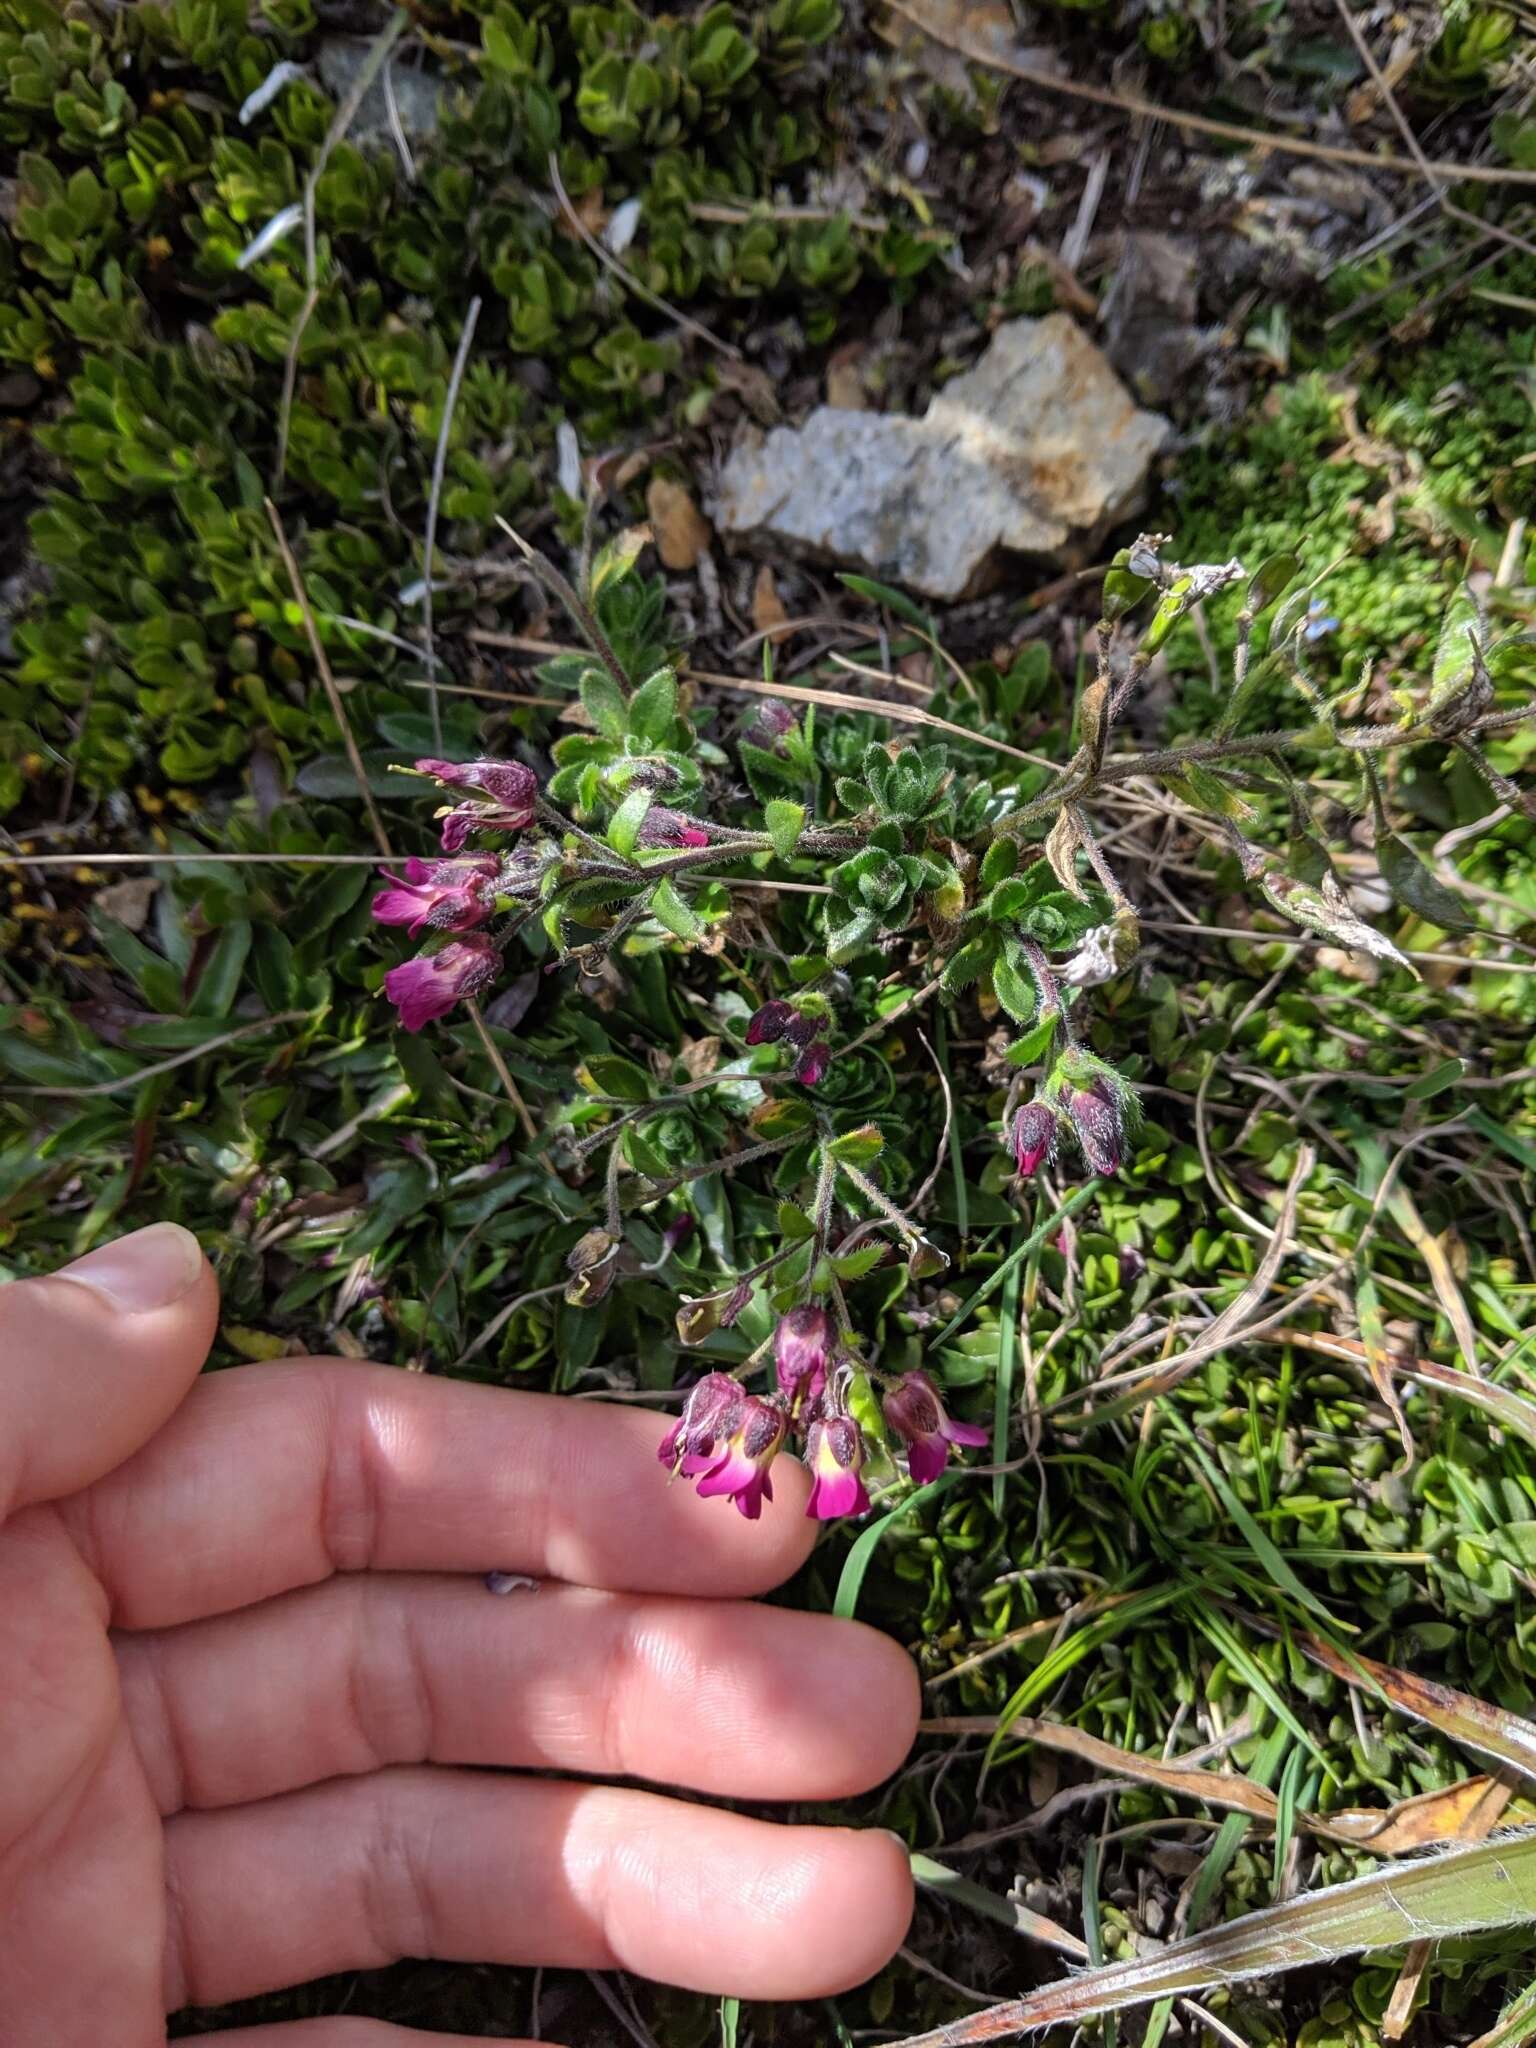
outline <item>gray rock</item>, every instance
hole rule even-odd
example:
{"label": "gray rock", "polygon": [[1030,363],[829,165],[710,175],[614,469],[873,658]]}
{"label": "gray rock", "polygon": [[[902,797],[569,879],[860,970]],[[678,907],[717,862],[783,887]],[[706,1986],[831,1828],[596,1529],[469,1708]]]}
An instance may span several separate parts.
{"label": "gray rock", "polygon": [[921,418],[817,408],[800,428],[748,434],[731,454],[721,474],[716,523],[725,534],[775,539],[945,600],[974,594],[994,580],[1008,551],[1061,566],[1078,562],[1106,528],[1138,509],[1150,463],[1169,430],[1166,419],[1138,409],[1106,360],[1069,317],[1058,312],[1041,319],[1019,319],[1000,326],[977,366],[947,383]]}
{"label": "gray rock", "polygon": [[[437,130],[443,85],[438,76],[394,63],[390,68],[390,79],[402,130],[409,138],[429,138]],[[371,45],[365,40],[332,36],[320,45],[317,66],[326,89],[340,101],[351,87],[369,55]],[[365,93],[347,133],[353,143],[389,141],[391,130],[382,78],[376,78]]]}

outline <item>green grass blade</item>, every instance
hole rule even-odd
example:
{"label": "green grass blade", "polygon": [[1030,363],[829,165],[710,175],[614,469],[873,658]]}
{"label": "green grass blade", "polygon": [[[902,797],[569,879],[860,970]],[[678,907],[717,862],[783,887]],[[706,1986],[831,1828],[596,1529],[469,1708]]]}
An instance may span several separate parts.
{"label": "green grass blade", "polygon": [[1103,1182],[1094,1178],[1079,1188],[1033,1230],[1021,1245],[1016,1246],[961,1307],[942,1330],[927,1342],[930,1351],[937,1351],[1004,1282],[1015,1266],[1046,1241],[1059,1224],[1082,1207],[1099,1192]]}
{"label": "green grass blade", "polygon": [[850,1549],[841,1572],[833,1607],[834,1615],[844,1619],[853,1619],[864,1578],[879,1542],[893,1523],[913,1510],[939,1497],[964,1474],[958,1467],[913,1493],[862,1531]]}

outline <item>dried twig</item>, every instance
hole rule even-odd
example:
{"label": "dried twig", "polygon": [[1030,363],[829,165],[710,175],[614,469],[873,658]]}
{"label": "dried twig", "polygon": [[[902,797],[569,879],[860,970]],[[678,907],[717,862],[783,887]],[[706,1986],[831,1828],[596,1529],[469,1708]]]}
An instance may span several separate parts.
{"label": "dried twig", "polygon": [[279,489],[284,475],[299,356],[303,338],[319,297],[317,230],[315,212],[317,186],[332,152],[348,131],[370,86],[378,75],[396,41],[411,22],[406,9],[397,7],[371,46],[348,90],[340,101],[305,182],[303,201],[307,290],[286,355],[271,489]]}
{"label": "dried twig", "polygon": [[726,357],[739,362],[744,359],[740,349],[717,336],[700,322],[675,307],[648,287],[599,240],[579,217],[564,188],[555,154],[551,152],[548,162],[551,185],[564,216],[573,230],[604,267],[617,276],[627,289]]}
{"label": "dried twig", "polygon": [[1504,166],[1466,165],[1434,161],[1425,164],[1387,152],[1373,152],[1257,130],[1203,116],[1144,98],[1056,75],[969,43],[963,36],[943,32],[906,0],[886,0],[886,4],[930,39],[984,69],[1000,72],[1046,91],[1108,107],[1127,115],[1167,123],[1174,127],[1238,143],[1252,149],[1409,175],[1422,175],[1425,169],[1446,180],[1536,186],[1536,172]]}
{"label": "dried twig", "polygon": [[466,1008],[486,1053],[508,1098],[516,1112],[526,1135],[531,1142],[538,1138],[538,1129],[514,1078],[492,1036],[477,1002],[470,998],[466,1003]]}

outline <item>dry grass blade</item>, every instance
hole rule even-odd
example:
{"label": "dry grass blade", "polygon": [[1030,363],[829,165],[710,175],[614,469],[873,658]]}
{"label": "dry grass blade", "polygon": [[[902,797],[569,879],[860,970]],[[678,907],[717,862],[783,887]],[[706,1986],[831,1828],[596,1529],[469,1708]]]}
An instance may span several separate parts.
{"label": "dry grass blade", "polygon": [[1392,1864],[1358,1879],[1245,1915],[1148,1956],[1094,1971],[901,2042],[896,2048],[969,2048],[971,2044],[1012,2038],[1048,2026],[1099,2016],[1161,1999],[1368,1951],[1522,1925],[1536,1917],[1536,1830],[1526,1830],[1408,1864]]}
{"label": "dry grass blade", "polygon": [[876,716],[946,732],[971,745],[984,747],[1034,765],[1039,757],[941,717],[918,706],[887,700],[876,700],[842,692],[758,681],[688,668],[682,672],[686,679],[712,687],[812,704]]}
{"label": "dry grass blade", "polygon": [[303,622],[317,668],[348,757],[379,852],[384,859],[393,859],[388,837],[369,784],[368,775],[355,740],[341,695],[325,652],[303,580],[275,503],[268,497],[266,509]]}
{"label": "dry grass blade", "polygon": [[434,632],[433,575],[436,532],[454,413],[482,303],[478,295],[471,302],[464,321],[449,379],[434,458],[424,537],[422,616],[426,663],[432,672],[428,678],[434,745],[440,752],[443,744],[439,687],[436,675]]}
{"label": "dry grass blade", "polygon": [[[1536,1405],[1520,1394],[1432,1360],[1420,1358],[1403,1358],[1391,1353],[1388,1362],[1395,1377],[1438,1390],[1479,1409],[1493,1421],[1536,1447]],[[1252,1341],[1292,1345],[1369,1369],[1369,1359],[1364,1343],[1329,1333],[1282,1327],[1252,1334]]]}
{"label": "dry grass blade", "polygon": [[[1279,1806],[1274,1794],[1235,1772],[1164,1760],[1154,1755],[1128,1751],[1065,1724],[1020,1715],[1005,1724],[1011,1741],[1028,1742],[1074,1757],[1112,1775],[1154,1785],[1179,1797],[1195,1798],[1213,1806],[1240,1811],[1261,1822],[1274,1823]],[[950,1716],[920,1722],[919,1734],[992,1735],[1005,1723],[997,1716]]]}
{"label": "dry grass blade", "polygon": [[886,5],[934,41],[980,67],[1020,79],[1040,89],[1115,109],[1129,116],[1166,123],[1180,129],[1242,144],[1252,149],[1421,177],[1427,174],[1454,182],[1527,185],[1536,184],[1536,172],[1498,166],[1468,165],[1402,157],[1389,152],[1373,152],[1341,145],[1329,145],[1228,123],[1129,94],[1063,77],[987,50],[931,24],[919,0],[886,0]]}
{"label": "dry grass blade", "polygon": [[[1384,1856],[1395,1856],[1452,1841],[1471,1839],[1477,1823],[1484,1834],[1497,1825],[1511,1794],[1501,1780],[1485,1775],[1403,1800],[1387,1808],[1349,1808],[1325,1815],[1297,1812],[1295,1821],[1314,1835]],[[1261,1824],[1273,1826],[1280,1810],[1276,1793],[1236,1772],[1124,1750],[1065,1724],[1020,1715],[1007,1724],[1009,1737],[1069,1755],[1117,1778],[1153,1785],[1177,1797],[1244,1814]],[[1003,1723],[996,1716],[946,1716],[920,1722],[919,1734],[990,1737]]]}
{"label": "dry grass blade", "polygon": [[[1410,2027],[1420,1986],[1434,1954],[1432,1944],[1424,1940],[1412,1944],[1405,1958],[1382,2020],[1382,2037],[1388,2041],[1399,2041]],[[1449,1790],[1465,1794],[1476,1786],[1476,1795],[1465,1799],[1457,1832],[1465,1840],[1483,1839],[1498,1827],[1513,1790],[1504,1780],[1482,1779]],[[1445,1800],[1448,1794],[1429,1794],[1425,1798]]]}
{"label": "dry grass blade", "polygon": [[[1536,1779],[1536,1724],[1512,1711],[1354,1652],[1343,1653],[1323,1639],[1305,1630],[1289,1629],[1283,1638],[1332,1675],[1352,1686],[1369,1686],[1390,1706],[1430,1726],[1479,1755],[1511,1767],[1528,1779]],[[1281,1640],[1283,1631],[1268,1621],[1245,1613],[1240,1617],[1245,1626],[1272,1639]]]}

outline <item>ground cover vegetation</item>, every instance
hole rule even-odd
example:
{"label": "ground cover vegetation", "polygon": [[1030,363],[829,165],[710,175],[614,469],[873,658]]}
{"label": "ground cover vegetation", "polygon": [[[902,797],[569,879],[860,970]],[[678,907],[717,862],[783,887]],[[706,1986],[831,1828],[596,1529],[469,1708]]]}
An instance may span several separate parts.
{"label": "ground cover vegetation", "polygon": [[[295,0],[144,0],[130,9],[0,0],[2,667],[0,671],[0,1272],[38,1271],[155,1215],[197,1227],[225,1289],[217,1367],[315,1349],[560,1391],[655,1401],[662,1467],[752,1513],[775,1449],[801,1445],[829,1528],[789,1599],[875,1620],[912,1648],[930,1690],[913,1763],[846,1818],[899,1829],[923,1887],[908,1951],[865,1992],[810,2011],[418,1964],[266,2005],[607,2040],[618,2021],[661,2047],[1003,2036],[989,2008],[1043,1986],[1034,2024],[1096,2010],[1069,1962],[1124,1966],[1090,2027],[1148,2043],[1200,2033],[1316,2048],[1530,2038],[1527,1838],[1535,1731],[1536,1412],[1529,1347],[1536,1128],[1536,875],[1530,789],[1536,282],[1521,8],[1449,7],[1354,23],[1336,7],[855,8],[821,0],[675,10],[451,0],[405,12]],[[1175,426],[1146,513],[1078,572],[1030,567],[948,609],[825,565],[724,549],[706,517],[717,458],[742,429],[836,402],[917,411],[1002,320],[1060,305],[1102,336],[1130,384]],[[1015,39],[1080,82],[1331,150],[1290,158],[1056,94],[987,60]],[[1126,315],[1129,269],[1195,251],[1152,323]]]}

